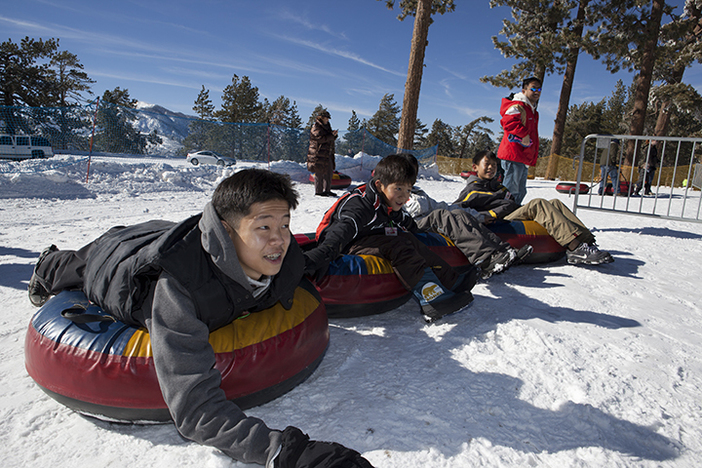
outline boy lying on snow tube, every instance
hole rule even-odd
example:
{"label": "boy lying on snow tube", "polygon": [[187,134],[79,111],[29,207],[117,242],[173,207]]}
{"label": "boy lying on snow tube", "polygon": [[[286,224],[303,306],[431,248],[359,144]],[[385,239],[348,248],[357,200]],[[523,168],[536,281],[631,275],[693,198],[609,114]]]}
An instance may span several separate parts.
{"label": "boy lying on snow tube", "polygon": [[[235,460],[269,466],[300,466],[321,458],[360,467],[370,467],[369,463],[356,452],[338,444],[312,441],[297,428],[289,427],[282,431],[270,429],[259,419],[246,416],[220,386],[222,372],[216,367],[217,356],[209,339],[211,333],[252,312],[259,313],[278,304],[289,311],[294,305],[296,293],[303,279],[304,258],[289,230],[291,210],[297,206],[298,196],[288,176],[258,169],[238,171],[220,183],[203,212],[180,223],[152,221],[129,227],[117,227],[77,251],[60,251],[53,245],[42,252],[29,283],[29,298],[34,305],[41,306],[52,296],[64,290],[82,290],[90,301],[119,321],[148,330],[159,387],[177,429],[185,438],[218,448]],[[326,338],[322,337],[317,346],[326,347]]]}

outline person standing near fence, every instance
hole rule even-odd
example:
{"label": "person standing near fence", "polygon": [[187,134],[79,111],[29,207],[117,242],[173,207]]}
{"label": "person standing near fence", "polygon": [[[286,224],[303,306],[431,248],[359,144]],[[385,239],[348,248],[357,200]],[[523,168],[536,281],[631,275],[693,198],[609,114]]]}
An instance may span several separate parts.
{"label": "person standing near fence", "polygon": [[617,139],[611,139],[607,148],[603,148],[599,161],[601,174],[601,178],[598,193],[601,195],[606,194],[607,180],[608,177],[612,180],[612,194],[619,193],[620,189],[619,184],[619,170],[618,166],[619,140]]}
{"label": "person standing near fence", "polygon": [[501,160],[501,165],[504,170],[504,185],[514,197],[517,203],[521,204],[526,194],[526,183],[528,175],[528,166],[535,166],[538,156],[539,148],[538,121],[539,117],[537,107],[541,92],[542,81],[535,77],[523,79],[521,92],[502,99],[500,112],[501,116],[501,125],[504,132],[502,140],[498,149],[497,157]]}
{"label": "person standing near fence", "polygon": [[646,156],[643,157],[639,166],[639,177],[635,185],[634,195],[639,196],[642,188],[644,189],[644,195],[652,195],[651,187],[659,161],[657,147],[657,142],[654,140],[650,142],[649,149]]}
{"label": "person standing near fence", "polygon": [[315,195],[320,196],[337,196],[331,189],[331,184],[333,172],[335,168],[335,140],[338,135],[338,130],[332,130],[329,121],[331,117],[327,110],[323,110],[317,117],[311,129],[309,146],[307,158],[307,167],[309,171],[314,173]]}

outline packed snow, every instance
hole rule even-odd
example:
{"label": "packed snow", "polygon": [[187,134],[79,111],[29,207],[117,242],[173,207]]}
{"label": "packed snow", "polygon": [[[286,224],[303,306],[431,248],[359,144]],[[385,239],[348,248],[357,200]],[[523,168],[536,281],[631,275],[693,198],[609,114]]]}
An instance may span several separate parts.
{"label": "packed snow", "polygon": [[[702,308],[700,304],[700,266],[702,262],[702,224],[581,209],[577,214],[595,232],[599,246],[613,254],[615,263],[589,267],[568,265],[564,259],[548,264],[520,265],[475,286],[473,305],[430,325],[425,324],[414,301],[387,313],[362,318],[330,320],[331,342],[323,361],[311,377],[284,396],[247,412],[278,428],[295,425],[315,439],[336,441],[359,451],[377,467],[631,467],[702,467]],[[171,424],[142,426],[107,423],[77,415],[42,392],[25,371],[23,344],[30,318],[36,310],[27,299],[27,284],[40,251],[52,243],[63,249],[77,249],[111,227],[156,219],[179,221],[200,211],[221,179],[240,169],[256,166],[290,174],[303,201],[293,215],[293,232],[312,232],[334,199],[314,196],[304,165],[291,162],[258,163],[241,161],[234,167],[190,166],[181,159],[92,158],[62,155],[46,160],[0,163],[0,303],[4,304],[0,324],[0,456],[5,467],[143,466],[154,467],[244,467],[215,449],[183,440]],[[443,176],[431,167],[423,172],[417,184],[436,199],[453,201],[465,182],[457,176]],[[365,181],[378,158],[360,154],[354,158],[337,157],[338,169],[352,177],[355,185]],[[559,198],[570,206],[573,198],[555,191],[556,181],[529,180],[527,198]]]}

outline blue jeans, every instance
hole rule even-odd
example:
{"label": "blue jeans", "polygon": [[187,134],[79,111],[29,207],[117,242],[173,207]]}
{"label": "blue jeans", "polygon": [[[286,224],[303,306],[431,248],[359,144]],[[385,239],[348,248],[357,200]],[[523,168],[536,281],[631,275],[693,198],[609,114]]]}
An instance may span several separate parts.
{"label": "blue jeans", "polygon": [[526,164],[507,160],[501,160],[501,164],[504,171],[504,177],[503,184],[512,195],[517,203],[521,204],[527,193],[526,184],[528,173],[528,167]]}
{"label": "blue jeans", "polygon": [[599,185],[598,194],[602,195],[605,191],[606,183],[608,175],[612,182],[613,194],[619,194],[619,185],[618,176],[619,172],[617,166],[601,166],[601,180]]}

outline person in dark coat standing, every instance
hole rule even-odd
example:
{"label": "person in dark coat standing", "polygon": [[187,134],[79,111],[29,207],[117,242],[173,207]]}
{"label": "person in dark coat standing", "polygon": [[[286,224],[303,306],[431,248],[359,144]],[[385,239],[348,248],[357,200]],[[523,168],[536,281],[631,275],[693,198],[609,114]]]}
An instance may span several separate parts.
{"label": "person in dark coat standing", "polygon": [[635,185],[634,191],[634,195],[639,196],[642,188],[644,189],[644,195],[653,195],[651,188],[655,173],[659,163],[657,147],[657,143],[655,140],[650,142],[649,149],[644,157],[641,161],[639,167],[639,178]]}
{"label": "person in dark coat standing", "polygon": [[310,132],[310,139],[307,160],[307,169],[315,174],[315,195],[322,196],[337,196],[331,189],[331,183],[333,172],[335,169],[335,140],[338,135],[338,130],[332,130],[329,121],[331,117],[328,111],[324,110],[316,118]]}

